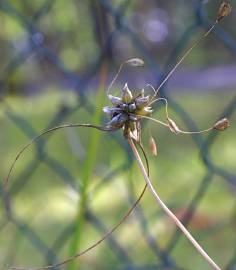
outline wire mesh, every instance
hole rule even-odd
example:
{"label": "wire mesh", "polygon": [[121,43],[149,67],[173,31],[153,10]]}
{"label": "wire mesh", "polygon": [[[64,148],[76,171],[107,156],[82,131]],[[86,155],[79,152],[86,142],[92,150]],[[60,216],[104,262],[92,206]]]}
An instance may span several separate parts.
{"label": "wire mesh", "polygon": [[[10,1],[2,0],[0,4],[1,16],[5,16],[20,28],[26,37],[27,42],[21,46],[11,49],[11,57],[7,59],[0,75],[1,112],[6,124],[10,126],[17,136],[29,139],[37,135],[39,131],[64,123],[74,115],[79,115],[81,110],[91,116],[96,109],[95,104],[88,98],[87,89],[93,85],[95,78],[107,64],[111,65],[114,54],[113,48],[121,32],[131,44],[140,58],[144,58],[155,80],[154,84],[158,85],[177,61],[199,29],[207,29],[210,25],[204,1],[191,1],[180,5],[186,5],[193,18],[193,23],[186,28],[184,33],[178,36],[178,40],[167,55],[164,67],[162,69],[141,37],[132,28],[128,22],[127,11],[133,8],[133,1],[110,1],[106,0],[88,1],[71,1],[79,9],[86,10],[90,15],[89,19],[93,27],[92,34],[96,49],[91,60],[85,65],[79,73],[71,70],[58,55],[57,44],[50,43],[53,33],[44,32],[42,22],[47,20],[48,16],[54,16],[56,1],[52,0],[40,1],[41,5],[33,5],[26,1],[28,6],[23,12],[19,6]],[[164,243],[159,240],[150,226],[158,216],[163,215],[157,210],[146,216],[146,207],[140,204],[136,209],[133,218],[141,234],[144,247],[140,253],[144,258],[146,253],[151,262],[143,261],[132,255],[134,247],[130,246],[115,233],[106,240],[105,245],[109,245],[109,253],[112,258],[113,269],[187,269],[176,251],[181,248],[183,235],[176,229],[172,229],[168,239]],[[57,106],[42,127],[35,126],[25,114],[19,114],[9,100],[11,89],[20,88],[20,81],[16,80],[16,86],[10,84],[15,73],[22,68],[31,68],[29,61],[38,61],[42,69],[46,68],[42,76],[54,76],[61,79],[60,86],[61,90],[73,89],[76,96],[71,105],[66,102]],[[46,265],[60,262],[62,253],[73,235],[75,228],[75,222],[71,222],[57,230],[57,235],[51,243],[32,225],[32,221],[24,218],[12,210],[5,211],[3,205],[0,226],[0,232],[3,236],[6,232],[13,235],[0,248],[3,252],[2,265],[22,263],[16,255],[19,251],[17,247],[19,237],[35,250],[40,258],[38,264]],[[219,133],[211,133],[206,136],[198,135],[193,135],[191,139],[199,151],[201,161],[204,166],[203,175],[198,181],[195,191],[188,202],[181,220],[188,227],[215,181],[220,181],[225,188],[230,190],[230,196],[234,197],[233,209],[227,213],[226,223],[217,224],[210,229],[203,232],[203,239],[212,237],[212,231],[216,234],[222,232],[226,227],[235,228],[235,196],[236,174],[224,164],[219,165],[212,157],[212,150],[218,141]],[[29,186],[32,178],[42,164],[56,176],[56,181],[63,183],[79,197],[80,189],[79,176],[71,174],[70,168],[49,151],[47,146],[53,134],[51,134],[36,143],[35,149],[30,151],[32,156],[13,176],[14,180],[10,185],[10,195],[12,199],[20,195]],[[111,139],[120,146],[125,156],[123,163],[117,165],[104,175],[94,188],[93,193],[97,194],[111,184],[117,185],[117,177],[124,172],[131,171],[133,164],[133,158],[126,144],[118,134],[112,134]],[[198,129],[195,121],[182,105],[175,101],[167,90],[168,84],[161,89],[161,96],[168,98],[171,109],[189,130]],[[108,227],[101,214],[97,214],[94,207],[87,206],[84,212],[87,225],[91,234],[101,235],[107,231]],[[225,49],[234,58],[236,54],[236,40],[219,25],[212,35]],[[231,118],[236,110],[236,95],[219,111],[218,118],[225,117]],[[229,270],[236,269],[236,245],[231,244],[232,254],[226,256],[224,269]],[[133,183],[127,183],[126,196],[128,203],[135,201],[136,195],[136,190]],[[99,264],[93,269],[110,269],[109,260],[105,255],[101,255],[101,259],[108,263]],[[67,151],[79,161],[74,145]],[[69,132],[65,134],[71,139],[75,134]],[[152,6],[158,6],[160,1],[153,1]],[[132,231],[133,223],[125,228]],[[44,84],[39,83],[36,87],[43,88]],[[171,199],[167,198],[167,203],[171,204]],[[80,269],[92,269],[91,263],[89,267]],[[70,269],[63,265],[60,269]],[[60,145],[64,142],[56,140]],[[1,197],[3,192],[1,185]],[[24,247],[20,253],[24,253]],[[14,148],[11,153],[15,152]]]}

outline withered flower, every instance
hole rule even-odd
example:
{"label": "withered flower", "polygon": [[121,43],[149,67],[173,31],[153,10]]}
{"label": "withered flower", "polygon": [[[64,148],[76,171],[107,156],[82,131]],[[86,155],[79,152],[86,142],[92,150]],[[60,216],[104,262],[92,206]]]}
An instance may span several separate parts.
{"label": "withered flower", "polygon": [[127,82],[124,87],[121,91],[121,97],[117,97],[110,95],[108,96],[113,106],[111,107],[104,107],[103,110],[106,114],[108,114],[111,119],[106,125],[109,129],[110,128],[114,130],[121,128],[123,128],[125,137],[126,137],[131,133],[136,140],[139,142],[141,129],[140,128],[140,123],[142,116],[150,116],[152,112],[152,108],[148,105],[150,100],[149,96],[144,96],[143,90],[138,96],[134,96],[128,87]]}

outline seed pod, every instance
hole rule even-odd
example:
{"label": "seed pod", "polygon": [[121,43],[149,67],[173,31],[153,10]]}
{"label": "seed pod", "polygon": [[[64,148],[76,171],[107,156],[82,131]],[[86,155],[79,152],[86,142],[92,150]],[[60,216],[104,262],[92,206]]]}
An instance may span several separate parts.
{"label": "seed pod", "polygon": [[132,101],[133,97],[132,93],[131,92],[128,87],[128,86],[127,82],[122,90],[122,101],[126,103],[128,103]]}
{"label": "seed pod", "polygon": [[128,107],[128,109],[130,113],[134,113],[136,109],[136,107],[135,103],[131,103]]}
{"label": "seed pod", "polygon": [[230,4],[226,2],[222,2],[222,3],[219,8],[216,21],[218,22],[222,20],[223,18],[228,16],[230,13],[232,9],[231,8]]}
{"label": "seed pod", "polygon": [[151,153],[155,156],[157,156],[157,148],[155,140],[151,135],[149,142],[149,146]]}
{"label": "seed pod", "polygon": [[172,132],[176,134],[179,134],[181,132],[177,125],[176,124],[172,119],[168,117],[167,119],[169,127],[171,131]]}
{"label": "seed pod", "polygon": [[125,62],[131,66],[138,67],[143,67],[144,65],[144,61],[142,59],[138,58],[133,58],[128,60]]}
{"label": "seed pod", "polygon": [[215,123],[213,127],[214,129],[219,131],[223,131],[229,127],[230,125],[229,120],[226,118],[224,118],[220,120]]}

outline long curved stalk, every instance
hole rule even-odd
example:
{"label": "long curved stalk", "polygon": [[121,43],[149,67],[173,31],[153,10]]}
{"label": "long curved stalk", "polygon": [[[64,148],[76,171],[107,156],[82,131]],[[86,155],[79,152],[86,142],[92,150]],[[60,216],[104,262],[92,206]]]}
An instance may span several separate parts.
{"label": "long curved stalk", "polygon": [[221,269],[210,257],[198,243],[190,233],[180,221],[161,199],[155,190],[148,176],[142,161],[133,141],[131,138],[128,138],[128,141],[135,157],[138,163],[140,169],[142,173],[144,179],[149,190],[153,196],[158,205],[161,207],[168,216],[178,227],[189,240],[193,245],[196,249],[211,266],[213,269],[217,270],[221,270]]}
{"label": "long curved stalk", "polygon": [[[125,221],[130,215],[136,207],[142,198],[146,190],[147,186],[146,183],[141,193],[137,199],[131,207],[115,225],[111,228],[97,241],[84,250],[64,260],[57,264],[40,267],[33,267],[28,268],[28,267],[10,266],[6,267],[9,269],[22,270],[44,270],[56,268],[66,264],[73,261],[78,258],[84,255],[96,247],[109,237],[113,232],[117,230],[120,225],[125,222]],[[47,130],[35,137],[29,142],[19,151],[11,165],[10,169],[6,178],[4,182],[4,190],[7,196],[8,193],[7,188],[9,179],[12,171],[17,161],[26,149],[44,135],[57,130],[65,128],[79,127],[92,128],[98,129],[98,130],[107,132],[112,130],[106,127],[88,124],[64,124],[66,125],[61,125]],[[138,144],[143,154],[145,160],[147,173],[149,176],[149,165],[147,157],[144,148],[139,142]],[[6,208],[10,207],[6,201]]]}
{"label": "long curved stalk", "polygon": [[100,239],[90,246],[84,250],[69,258],[64,260],[57,264],[45,266],[43,267],[28,267],[10,266],[9,269],[14,270],[44,270],[53,269],[61,266],[73,261],[78,258],[84,255],[96,247],[100,244],[106,239],[123,223],[130,215],[136,207],[142,198],[146,190],[147,186],[146,184],[138,198],[127,212],[120,220],[117,224],[116,224],[103,235]]}
{"label": "long curved stalk", "polygon": [[7,188],[10,176],[15,165],[15,164],[20,157],[27,148],[42,137],[42,136],[57,130],[65,128],[79,127],[92,128],[98,129],[98,130],[106,132],[110,131],[114,131],[107,127],[97,126],[99,125],[85,124],[64,124],[66,125],[62,125],[51,128],[45,131],[44,131],[32,139],[24,146],[22,148],[18,153],[15,158],[10,167],[8,174],[3,183],[3,186],[6,190]]}

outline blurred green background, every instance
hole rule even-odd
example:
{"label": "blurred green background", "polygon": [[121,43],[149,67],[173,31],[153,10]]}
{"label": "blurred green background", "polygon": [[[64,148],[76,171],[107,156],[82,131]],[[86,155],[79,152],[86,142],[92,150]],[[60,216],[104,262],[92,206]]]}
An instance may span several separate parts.
{"label": "blurred green background", "polygon": [[[125,67],[114,87],[115,94],[127,81],[131,89],[143,89],[148,83],[157,86],[185,51],[209,26],[214,20],[220,1],[133,1],[103,0],[87,1],[71,0],[17,1],[5,0],[0,2],[0,54],[1,58],[0,77],[0,126],[1,180],[5,177],[16,154],[29,140],[47,128],[66,123],[90,123],[103,125],[109,120],[103,115],[102,106],[110,105],[106,95],[106,90],[121,62],[133,57],[142,57],[146,63],[144,69]],[[34,267],[57,263],[94,243],[113,225],[122,217],[139,195],[144,185],[144,181],[121,130],[114,133],[102,133],[96,130],[79,128],[71,128],[57,131],[46,136],[28,149],[17,163],[9,182],[11,212],[9,218],[2,202],[0,221],[0,269],[7,269],[7,265]],[[179,218],[184,217],[189,229],[199,242],[224,270],[236,270],[236,202],[235,198],[236,178],[235,164],[236,148],[235,136],[236,104],[235,87],[236,83],[235,3],[232,2],[233,11],[212,34],[195,49],[160,92],[161,96],[168,98],[170,105],[170,115],[183,130],[195,130],[209,128],[219,119],[227,115],[232,126],[224,132],[212,132],[203,136],[175,135],[166,128],[143,120],[143,142],[150,164],[151,179],[160,196]],[[151,195],[147,191],[139,206],[111,237],[87,254],[72,263],[52,269],[123,269],[127,270],[154,269],[211,269],[183,235],[178,234],[176,228],[155,203]],[[153,158],[148,148],[150,132],[157,142],[158,156]],[[165,121],[164,104],[156,103],[154,117]],[[3,199],[2,183],[1,194]]]}

